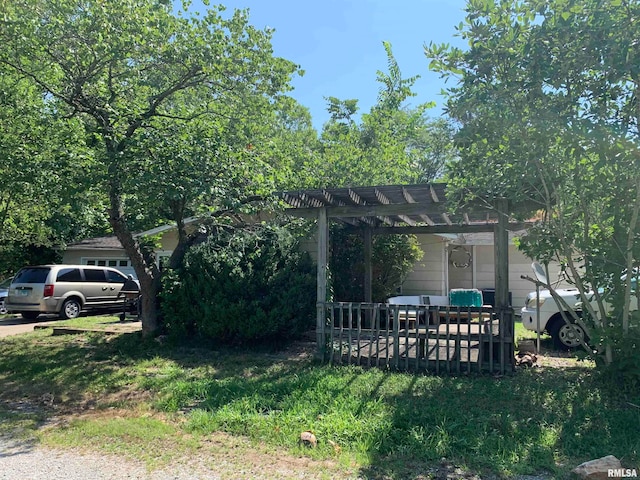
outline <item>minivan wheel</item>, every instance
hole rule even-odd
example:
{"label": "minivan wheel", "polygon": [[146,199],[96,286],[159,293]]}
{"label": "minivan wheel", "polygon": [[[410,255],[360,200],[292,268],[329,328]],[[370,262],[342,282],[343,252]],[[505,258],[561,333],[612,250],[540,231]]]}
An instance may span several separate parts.
{"label": "minivan wheel", "polygon": [[0,315],[4,315],[8,313],[8,311],[5,306],[5,302],[4,298],[0,300]]}
{"label": "minivan wheel", "polygon": [[39,316],[39,312],[34,312],[31,311],[27,312],[21,312],[22,319],[23,318],[27,320],[35,320]]}
{"label": "minivan wheel", "polygon": [[70,319],[77,318],[79,315],[81,310],[81,306],[78,300],[74,298],[71,298],[64,301],[60,314],[63,319]]}

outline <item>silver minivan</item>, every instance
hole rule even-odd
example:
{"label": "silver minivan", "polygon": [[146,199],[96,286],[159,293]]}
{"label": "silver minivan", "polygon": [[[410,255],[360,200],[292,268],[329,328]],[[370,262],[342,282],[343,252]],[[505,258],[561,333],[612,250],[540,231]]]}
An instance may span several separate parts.
{"label": "silver minivan", "polygon": [[113,268],[82,265],[43,265],[24,267],[16,274],[10,286],[5,306],[8,311],[21,314],[24,318],[32,320],[45,313],[59,314],[61,318],[67,319],[79,317],[80,311],[117,309],[122,307],[124,302],[123,297],[119,295],[127,278],[124,274]]}

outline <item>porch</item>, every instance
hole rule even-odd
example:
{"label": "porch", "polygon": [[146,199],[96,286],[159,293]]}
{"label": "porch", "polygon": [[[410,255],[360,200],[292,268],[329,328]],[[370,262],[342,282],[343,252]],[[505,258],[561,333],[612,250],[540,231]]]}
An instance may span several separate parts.
{"label": "porch", "polygon": [[358,303],[328,302],[318,306],[324,319],[324,331],[320,333],[324,338],[323,360],[331,364],[364,366],[415,372],[456,374],[477,372],[500,373],[511,371],[513,364],[513,324],[512,317],[500,315],[491,307],[442,307],[423,305],[393,305],[381,303]]}
{"label": "porch", "polygon": [[[319,359],[336,364],[354,364],[404,370],[444,373],[481,372],[504,373],[514,369],[514,314],[509,302],[509,230],[522,230],[526,224],[511,219],[513,211],[532,210],[530,205],[512,205],[504,198],[478,198],[461,208],[452,209],[446,201],[446,183],[434,184],[331,188],[282,192],[278,195],[291,206],[285,211],[292,216],[317,219],[317,310],[316,333]],[[495,300],[492,308],[438,307],[431,305],[394,305],[372,302],[372,236],[377,235],[433,233],[452,235],[483,232],[493,233],[495,267],[494,278]],[[328,296],[329,221],[342,222],[361,235],[364,242],[364,281],[363,302],[355,303],[334,302]],[[448,295],[448,291],[432,291],[423,294]]]}

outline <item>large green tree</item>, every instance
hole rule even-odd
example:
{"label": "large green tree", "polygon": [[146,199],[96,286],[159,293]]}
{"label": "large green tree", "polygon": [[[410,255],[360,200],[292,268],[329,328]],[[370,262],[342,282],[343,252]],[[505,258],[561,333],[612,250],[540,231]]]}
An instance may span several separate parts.
{"label": "large green tree", "polygon": [[93,153],[86,148],[84,130],[81,121],[61,118],[46,98],[46,93],[26,77],[1,65],[0,70],[0,121],[3,127],[0,131],[0,274],[14,273],[25,261],[51,261],[56,250],[66,239],[89,235],[104,228],[106,218],[93,208],[104,198],[93,189],[83,173],[93,162]]}
{"label": "large green tree", "polygon": [[[441,176],[446,162],[456,159],[452,141],[453,129],[445,119],[432,120],[426,113],[433,103],[427,103],[412,107],[407,103],[415,96],[413,89],[417,76],[405,78],[393,54],[390,42],[383,42],[387,58],[387,70],[376,72],[379,87],[377,101],[369,111],[358,118],[358,103],[356,99],[342,100],[335,97],[327,97],[330,119],[324,126],[319,141],[319,152],[300,167],[301,177],[308,182],[306,186],[319,187],[335,187],[429,182]],[[373,301],[382,301],[394,294],[422,253],[414,236],[402,235],[386,236],[374,236],[372,253]],[[351,227],[334,225],[332,229],[331,255],[332,287],[335,298],[342,301],[361,301],[364,290],[364,261],[362,253],[362,232]]]}
{"label": "large green tree", "polygon": [[604,308],[602,291],[596,290],[597,305],[594,309],[583,294],[585,310],[593,320],[591,334],[598,350],[610,364],[616,351],[623,357],[623,340],[637,330],[638,319],[631,312],[632,275],[621,276],[640,264],[640,232],[638,218],[640,207],[640,150],[639,145],[640,51],[638,47],[640,3],[623,0],[531,0],[495,3],[481,0],[468,0],[466,20],[458,29],[469,44],[467,51],[434,44],[425,48],[433,69],[458,80],[457,85],[449,89],[448,113],[462,125],[457,137],[462,159],[452,168],[452,183],[457,189],[457,199],[504,196],[514,201],[535,201],[540,209],[538,224],[521,244],[530,255],[547,260],[558,257],[565,265],[568,276],[585,294],[590,288],[605,287],[606,294],[616,298],[613,315]]}
{"label": "large green tree", "polygon": [[392,51],[390,43],[384,41],[383,46],[387,55],[387,72],[377,71],[379,90],[376,104],[357,121],[358,103],[356,99],[342,100],[335,97],[327,97],[330,120],[324,125],[320,140],[320,153],[308,177],[313,186],[345,186],[429,182],[442,175],[445,163],[456,158],[452,142],[453,129],[446,119],[430,119],[426,112],[433,106],[431,102],[412,107],[407,102],[416,95],[412,88],[419,76],[404,78]]}
{"label": "large green tree", "polygon": [[[243,172],[248,177],[246,157],[248,140],[242,153],[233,147],[250,135],[254,119],[262,115],[269,117],[280,95],[289,88],[289,80],[298,68],[288,61],[273,56],[270,41],[271,32],[258,30],[249,25],[246,10],[224,16],[223,7],[211,8],[199,16],[189,14],[186,1],[182,13],[176,15],[172,1],[127,0],[106,3],[98,0],[11,0],[3,3],[3,16],[0,25],[0,65],[26,79],[43,92],[45,102],[62,117],[82,119],[88,143],[95,155],[96,166],[86,172],[106,195],[109,224],[130,258],[141,283],[143,298],[143,331],[149,335],[159,328],[156,300],[161,272],[131,231],[138,215],[156,215],[159,209],[175,221],[180,231],[179,255],[188,238],[184,230],[184,214],[204,212],[206,202],[214,211],[220,202],[212,202],[229,194],[199,179],[200,174],[209,180],[212,165],[222,173],[237,177]],[[155,211],[146,213],[140,206],[145,195]]]}

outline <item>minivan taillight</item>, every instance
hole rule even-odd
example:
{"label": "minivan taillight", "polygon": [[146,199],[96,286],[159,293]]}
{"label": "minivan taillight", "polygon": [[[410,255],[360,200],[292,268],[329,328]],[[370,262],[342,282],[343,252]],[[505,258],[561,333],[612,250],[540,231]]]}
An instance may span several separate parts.
{"label": "minivan taillight", "polygon": [[46,284],[44,287],[43,297],[49,297],[53,296],[54,292],[54,285],[50,284]]}

